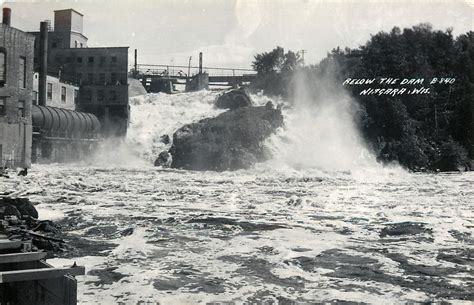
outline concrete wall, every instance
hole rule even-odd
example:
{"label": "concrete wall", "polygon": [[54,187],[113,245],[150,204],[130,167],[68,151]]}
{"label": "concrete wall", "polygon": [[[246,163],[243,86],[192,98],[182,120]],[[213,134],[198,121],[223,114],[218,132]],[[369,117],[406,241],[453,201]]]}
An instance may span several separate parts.
{"label": "concrete wall", "polygon": [[[1,148],[0,157],[0,166],[10,166],[29,167],[31,164],[31,148],[32,142],[31,113],[33,78],[33,58],[34,36],[28,34],[6,25],[0,24],[0,49],[6,51],[6,82],[2,87],[0,84],[0,97],[5,103],[5,113],[0,116],[0,144]],[[26,67],[26,79],[25,87],[19,83],[20,59],[21,57],[25,59]],[[20,101],[23,101],[24,116],[22,118],[19,112]]]}
{"label": "concrete wall", "polygon": [[[47,96],[46,106],[48,106],[74,110],[76,109],[75,97],[75,90],[79,95],[79,87],[72,84],[68,84],[61,82],[58,78],[47,75],[47,84],[52,84],[52,94],[51,99]],[[33,104],[37,105],[38,97],[37,99],[38,87],[38,73],[35,73],[33,79]],[[61,97],[62,93],[62,87],[66,88],[66,99],[64,102]]]}

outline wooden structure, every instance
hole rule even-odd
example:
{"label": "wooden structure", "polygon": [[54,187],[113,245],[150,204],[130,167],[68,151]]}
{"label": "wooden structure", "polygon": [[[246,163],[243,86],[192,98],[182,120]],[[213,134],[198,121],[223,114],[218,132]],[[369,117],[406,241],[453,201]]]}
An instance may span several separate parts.
{"label": "wooden structure", "polygon": [[73,305],[77,304],[77,282],[74,276],[79,275],[84,275],[86,271],[84,267],[74,265],[70,267],[56,268],[48,264],[43,260],[48,253],[40,251],[31,251],[31,241],[8,240],[5,236],[0,236],[0,304],[23,305]]}

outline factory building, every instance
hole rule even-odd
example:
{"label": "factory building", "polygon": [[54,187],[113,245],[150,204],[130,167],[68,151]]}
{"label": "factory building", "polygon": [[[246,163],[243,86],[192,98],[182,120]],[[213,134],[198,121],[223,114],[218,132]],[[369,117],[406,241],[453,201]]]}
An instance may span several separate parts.
{"label": "factory building", "polygon": [[[47,71],[49,75],[56,75],[62,82],[78,84],[79,90],[76,107],[77,110],[92,113],[98,117],[102,124],[102,133],[106,136],[124,136],[128,127],[129,118],[128,91],[128,47],[87,47],[87,38],[83,33],[83,15],[72,9],[54,11],[54,30],[49,27],[47,43]],[[35,48],[35,59],[37,70],[39,72],[41,48],[38,39]],[[40,32],[33,32],[33,34],[39,38]]]}
{"label": "factory building", "polygon": [[33,76],[33,58],[34,36],[14,28],[10,26],[11,12],[9,8],[3,8],[3,21],[0,25],[0,167],[29,167],[31,163],[32,127],[31,115]]}
{"label": "factory building", "polygon": [[[47,75],[46,102],[46,106],[54,107],[72,110],[76,110],[76,104],[78,104],[79,92],[79,87],[72,83],[66,83],[60,80],[59,78]],[[39,101],[39,73],[35,72],[33,79],[33,105],[38,105]]]}
{"label": "factory building", "polygon": [[[49,59],[48,55],[49,35],[49,24],[41,21],[37,44],[38,55],[37,60],[39,73],[35,74],[33,93],[37,93],[34,99],[35,103],[32,107],[33,137],[32,144],[32,162],[52,162],[75,161],[90,153],[99,141],[99,137],[101,124],[95,114],[77,111],[80,88],[59,78],[47,74]],[[61,76],[61,70],[57,75]]]}
{"label": "factory building", "polygon": [[48,63],[48,71],[55,73],[60,74],[63,81],[77,83],[80,87],[77,108],[78,110],[95,114],[103,124],[103,134],[107,136],[125,136],[129,120],[128,87],[128,47],[111,47],[109,48],[82,48],[54,49],[50,51]]}
{"label": "factory building", "polygon": [[128,47],[88,48],[87,37],[82,34],[82,15],[73,9],[55,11],[54,31],[49,22],[41,22],[40,32],[26,33],[10,27],[11,13],[10,8],[5,8],[0,33],[0,167],[29,167],[32,161],[51,162],[77,160],[91,152],[103,136],[125,136],[129,121],[128,88]]}

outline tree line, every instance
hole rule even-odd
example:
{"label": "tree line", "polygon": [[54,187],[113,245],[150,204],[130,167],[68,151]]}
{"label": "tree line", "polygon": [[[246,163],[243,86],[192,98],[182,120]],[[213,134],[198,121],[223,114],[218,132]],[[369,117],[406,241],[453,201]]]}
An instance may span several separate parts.
{"label": "tree line", "polygon": [[[356,119],[363,136],[377,156],[379,161],[385,163],[395,161],[412,170],[433,170],[448,171],[469,169],[474,153],[474,32],[469,32],[453,38],[452,30],[434,30],[430,24],[421,24],[408,28],[395,27],[389,32],[380,32],[372,36],[364,45],[354,49],[337,47],[316,65],[302,67],[299,55],[291,51],[284,52],[283,48],[277,46],[274,50],[256,55],[252,66],[257,72],[257,76],[251,87],[256,90],[262,90],[269,95],[279,95],[291,101],[295,90],[295,75],[304,80],[311,89],[315,98],[323,91],[327,91],[328,79],[337,86],[333,90],[348,90],[358,104]],[[423,84],[429,88],[429,94],[380,95],[359,95],[360,91],[371,86],[342,86],[343,81],[348,78],[421,78],[428,79],[444,77],[456,78],[451,84]]]}

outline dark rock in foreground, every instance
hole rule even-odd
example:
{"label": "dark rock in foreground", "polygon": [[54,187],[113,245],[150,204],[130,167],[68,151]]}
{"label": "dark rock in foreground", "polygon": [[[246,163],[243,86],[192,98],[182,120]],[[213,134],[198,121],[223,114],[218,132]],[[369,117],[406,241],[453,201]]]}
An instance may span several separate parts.
{"label": "dark rock in foreground", "polygon": [[38,212],[28,198],[0,197],[0,235],[5,236],[11,240],[31,240],[33,246],[33,250],[42,249],[48,251],[59,252],[64,250],[64,241],[60,238],[61,234],[61,228],[53,222],[46,220],[38,220]]}
{"label": "dark rock in foreground", "polygon": [[266,107],[246,107],[226,112],[214,118],[205,119],[198,122],[186,125],[175,132],[173,136],[173,145],[170,150],[172,157],[172,167],[194,170],[212,170],[216,171],[233,170],[248,168],[257,162],[264,161],[269,156],[263,141],[284,123],[280,109],[274,109],[270,102]]}
{"label": "dark rock in foreground", "polygon": [[156,160],[155,159],[154,166],[157,166],[170,167],[172,158],[169,152],[168,151],[164,151],[162,152],[161,152]]}
{"label": "dark rock in foreground", "polygon": [[249,107],[253,104],[250,98],[245,89],[241,88],[240,89],[232,90],[223,94],[223,95],[219,96],[215,104],[217,108],[234,110],[235,109],[245,107]]}
{"label": "dark rock in foreground", "polygon": [[0,197],[0,218],[3,218],[3,216],[15,216],[20,219],[22,216],[27,217],[31,217],[37,219],[38,217],[38,213],[36,209],[32,203],[26,198],[18,198],[4,197]]}

